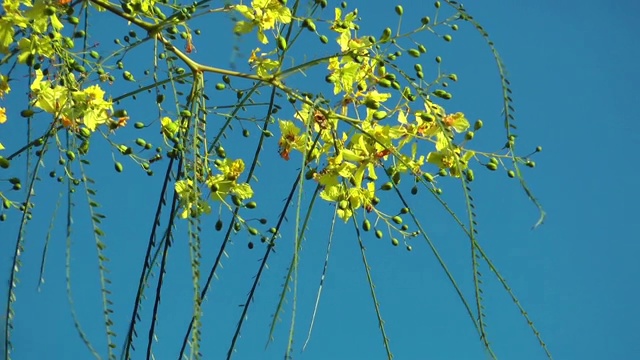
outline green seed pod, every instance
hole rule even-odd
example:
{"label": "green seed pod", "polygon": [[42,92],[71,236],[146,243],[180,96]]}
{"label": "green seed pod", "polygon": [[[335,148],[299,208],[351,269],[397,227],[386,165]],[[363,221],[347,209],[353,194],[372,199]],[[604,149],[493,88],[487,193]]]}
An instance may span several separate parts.
{"label": "green seed pod", "polygon": [[392,245],[394,246],[398,246],[399,244],[399,240],[395,238],[392,238]]}
{"label": "green seed pod", "polygon": [[446,169],[440,169],[438,173],[439,176],[441,177],[445,177],[447,176],[447,172]]}
{"label": "green seed pod", "polygon": [[72,16],[71,15],[68,19],[68,22],[72,25],[78,25],[80,21],[78,17]]}
{"label": "green seed pod", "polygon": [[232,197],[232,201],[235,206],[242,206],[242,202],[240,198],[238,196],[234,195]]}
{"label": "green seed pod", "polygon": [[303,22],[302,26],[312,32],[316,32],[316,26],[314,22],[310,19],[305,19]]}
{"label": "green seed pod", "polygon": [[440,8],[441,4],[440,5],[440,1],[436,1],[434,4],[434,5],[437,9]]}
{"label": "green seed pod", "polygon": [[218,192],[219,188],[219,185],[214,183],[210,186],[210,190],[215,193]]}
{"label": "green seed pod", "polygon": [[395,81],[394,80],[391,84],[391,87],[396,90],[400,90],[401,86],[399,82]]}
{"label": "green seed pod", "polygon": [[391,61],[395,61],[396,59],[396,55],[394,54],[390,54],[389,53],[388,58]]}
{"label": "green seed pod", "polygon": [[408,52],[409,55],[415,58],[418,58],[421,54],[421,52],[417,49],[409,49]]}
{"label": "green seed pod", "polygon": [[245,208],[251,209],[255,209],[257,207],[257,203],[254,201],[250,201],[252,202],[248,202],[245,206],[247,207]]}
{"label": "green seed pod", "polygon": [[123,166],[120,162],[116,162],[114,168],[115,166],[115,170],[120,173],[121,172],[123,171]]}
{"label": "green seed pod", "polygon": [[158,94],[156,97],[156,101],[159,105],[160,104],[164,101],[165,97],[164,94]]}
{"label": "green seed pod", "polygon": [[426,16],[426,17],[421,18],[421,23],[426,26],[427,25],[430,23],[430,17]]}
{"label": "green seed pod", "polygon": [[123,74],[123,78],[127,81],[135,81],[134,76],[128,71],[124,71]]}
{"label": "green seed pod", "polygon": [[140,122],[136,122],[134,125],[134,128],[137,129],[141,129],[145,127],[144,123]]}
{"label": "green seed pod", "polygon": [[417,72],[421,72],[423,70],[421,64],[415,64],[414,66],[414,70]]}
{"label": "green seed pod", "polygon": [[446,42],[448,42],[452,41],[452,36],[448,34],[446,35],[444,35],[443,38]]}
{"label": "green seed pod", "polygon": [[250,133],[248,129],[243,129],[242,135],[244,136],[242,137],[249,137],[250,135]]}
{"label": "green seed pod", "polygon": [[373,113],[373,118],[376,120],[381,120],[387,117],[387,115],[388,115],[386,111],[377,111]]}
{"label": "green seed pod", "polygon": [[507,173],[508,177],[510,178],[514,178],[515,176],[515,172],[513,170],[509,170]]}
{"label": "green seed pod", "polygon": [[493,171],[497,170],[498,166],[497,164],[491,162],[486,164],[487,169],[491,170],[489,171]]}
{"label": "green seed pod", "polygon": [[239,232],[241,229],[241,224],[239,222],[235,222],[233,227],[234,227],[235,232]]}
{"label": "green seed pod", "polygon": [[270,130],[266,130],[263,132],[266,138],[267,136],[268,138],[273,136],[273,134]]}
{"label": "green seed pod", "polygon": [[388,88],[391,87],[391,81],[390,81],[386,79],[380,79],[378,83],[379,86],[384,88]]}
{"label": "green seed pod", "polygon": [[66,150],[66,155],[68,159],[68,160],[73,161],[75,158],[76,157],[75,153],[70,150],[68,150],[67,152]]}
{"label": "green seed pod", "polygon": [[458,81],[458,78],[456,74],[452,74],[448,75],[448,78],[453,81],[456,82]]}
{"label": "green seed pod", "polygon": [[13,177],[9,179],[9,181],[12,185],[19,184],[21,182],[19,178],[15,177]]}
{"label": "green seed pod", "polygon": [[494,157],[491,157],[489,160],[490,163],[493,163],[497,165],[498,164],[498,160]]}
{"label": "green seed pod", "polygon": [[86,138],[89,138],[91,135],[91,131],[87,128],[81,128],[80,131],[80,135]]}
{"label": "green seed pod", "polygon": [[382,239],[383,235],[383,232],[381,230],[377,230],[375,231],[375,235],[378,239]]}
{"label": "green seed pod", "polygon": [[423,79],[424,77],[424,73],[422,71],[418,71],[416,74],[416,75],[419,79]]}
{"label": "green seed pod", "polygon": [[542,150],[542,146],[537,146],[535,151],[537,152],[541,152]]}
{"label": "green seed pod", "polygon": [[413,186],[411,190],[411,194],[414,195],[416,195],[418,192],[418,188],[417,186]]}
{"label": "green seed pod", "polygon": [[215,151],[218,157],[225,159],[226,157],[226,153],[225,149],[221,146],[217,146],[215,149]]}
{"label": "green seed pod", "polygon": [[406,247],[407,251],[412,251],[412,246],[408,245]]}
{"label": "green seed pod", "polygon": [[251,227],[250,228],[249,226],[248,231],[252,236],[258,235],[259,233],[258,229]]}
{"label": "green seed pod", "polygon": [[459,28],[457,24],[453,24],[451,27],[451,28],[453,31],[457,31]]}
{"label": "green seed pod", "polygon": [[401,5],[397,5],[395,8],[395,11],[397,15],[402,16],[403,14],[403,7]]}
{"label": "green seed pod", "polygon": [[386,191],[391,190],[393,187],[393,183],[391,182],[386,182],[381,186],[381,190]]}
{"label": "green seed pod", "polygon": [[227,86],[223,83],[218,83],[215,85],[215,89],[221,91],[219,90],[224,90],[226,87]]}
{"label": "green seed pod", "polygon": [[272,227],[267,231],[272,234],[276,234],[277,233],[277,229],[273,227]]}
{"label": "green seed pod", "polygon": [[49,175],[51,178],[55,178],[56,176],[56,175],[55,171],[51,171],[49,174]]}
{"label": "green seed pod", "polygon": [[477,120],[474,124],[474,130],[476,131],[480,130],[483,126],[483,124],[482,120]]}
{"label": "green seed pod", "polygon": [[427,182],[433,182],[434,180],[434,176],[429,173],[425,173],[424,172],[423,177]]}
{"label": "green seed pod", "polygon": [[137,138],[135,141],[135,143],[139,146],[144,147],[146,145],[146,141],[145,140],[141,138]]}
{"label": "green seed pod", "polygon": [[442,59],[440,56],[436,56],[435,60],[437,63],[441,63]]}
{"label": "green seed pod", "polygon": [[4,221],[2,222],[6,221],[7,217],[8,216],[4,213],[2,214],[0,214],[0,221]]}
{"label": "green seed pod", "polygon": [[471,140],[473,139],[475,134],[474,133],[473,131],[468,131],[465,135],[465,139],[467,140]]}
{"label": "green seed pod", "polygon": [[185,109],[180,112],[180,116],[186,118],[191,117],[192,115],[192,113],[190,111]]}
{"label": "green seed pod", "polygon": [[84,155],[88,153],[89,149],[89,141],[82,141],[81,145],[78,148],[78,153],[82,155]]}
{"label": "green seed pod", "polygon": [[392,30],[388,27],[384,29],[382,34],[379,40],[380,43],[384,43],[388,42],[391,36],[392,32]]}
{"label": "green seed pod", "polygon": [[474,179],[474,173],[472,169],[467,169],[466,174],[465,172],[466,179],[467,181],[472,182]]}
{"label": "green seed pod", "polygon": [[524,164],[527,166],[531,168],[534,168],[536,164],[535,163],[534,161],[529,160]]}
{"label": "green seed pod", "polygon": [[438,97],[446,100],[450,100],[452,98],[452,94],[451,94],[444,90],[440,89],[433,91],[433,93],[434,95]]}
{"label": "green seed pod", "polygon": [[247,245],[250,250],[254,248],[254,246],[253,242],[249,241]]}
{"label": "green seed pod", "polygon": [[328,39],[327,36],[323,35],[322,34],[319,38],[320,40],[323,44],[327,44],[328,43]]}
{"label": "green seed pod", "polygon": [[327,7],[328,3],[328,1],[326,0],[320,0],[315,2],[319,3],[321,8],[323,9]]}
{"label": "green seed pod", "polygon": [[427,52],[427,48],[423,45],[421,43],[418,47],[418,51],[421,53],[425,53]]}
{"label": "green seed pod", "polygon": [[434,190],[437,195],[441,195],[443,192],[444,191],[440,188],[437,188]]}
{"label": "green seed pod", "polygon": [[11,207],[11,203],[8,199],[4,199],[3,202],[3,208],[5,209],[9,209]]}
{"label": "green seed pod", "polygon": [[408,207],[405,207],[401,208],[400,212],[401,214],[405,214],[409,213],[409,209]]}
{"label": "green seed pod", "polygon": [[415,97],[412,93],[411,95],[411,90],[409,87],[405,87],[403,90],[402,94],[404,98],[410,101],[414,101],[415,99]]}
{"label": "green seed pod", "polygon": [[363,221],[362,228],[364,231],[369,231],[371,227],[370,221],[367,219],[366,219]]}
{"label": "green seed pod", "polygon": [[402,224],[403,221],[401,217],[399,216],[394,216],[393,218],[392,216],[392,221],[397,224]]}
{"label": "green seed pod", "polygon": [[33,116],[34,112],[32,109],[24,109],[26,110],[22,110],[20,114],[22,117],[27,118]]}

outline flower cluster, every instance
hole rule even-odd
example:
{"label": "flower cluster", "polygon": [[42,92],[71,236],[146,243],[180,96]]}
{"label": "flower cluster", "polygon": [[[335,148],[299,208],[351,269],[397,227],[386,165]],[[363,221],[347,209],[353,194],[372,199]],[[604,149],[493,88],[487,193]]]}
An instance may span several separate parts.
{"label": "flower cluster", "polygon": [[77,90],[71,90],[65,86],[57,85],[53,86],[50,80],[44,80],[44,76],[41,70],[37,70],[35,79],[31,86],[31,90],[35,99],[33,105],[55,116],[61,123],[65,127],[73,128],[82,125],[91,131],[95,131],[97,127],[110,121],[113,110],[111,101],[104,99],[105,92],[97,85],[90,86],[81,91]]}
{"label": "flower cluster", "polygon": [[238,34],[245,34],[250,32],[257,27],[258,38],[261,43],[266,44],[269,42],[267,37],[264,32],[266,30],[274,29],[277,23],[284,24],[290,23],[292,18],[290,9],[280,0],[253,0],[251,4],[251,8],[245,5],[236,5],[235,10],[241,13],[249,21],[237,21],[234,31]]}
{"label": "flower cluster", "polygon": [[[227,159],[214,161],[214,165],[220,173],[215,175],[210,171],[204,170],[207,176],[204,182],[210,191],[210,198],[215,201],[224,202],[228,196],[233,196],[235,204],[253,197],[253,190],[248,183],[238,183],[239,176],[244,172],[245,165],[242,159],[233,160]],[[184,179],[176,182],[175,189],[180,199],[180,204],[183,211],[180,216],[185,219],[191,214],[195,215],[203,213],[208,214],[211,212],[211,208],[207,201],[200,196],[201,191],[192,179]]]}

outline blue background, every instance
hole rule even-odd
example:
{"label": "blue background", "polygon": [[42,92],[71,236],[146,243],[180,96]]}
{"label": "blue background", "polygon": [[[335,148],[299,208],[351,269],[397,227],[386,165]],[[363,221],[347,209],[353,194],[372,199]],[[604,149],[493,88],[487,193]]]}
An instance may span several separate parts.
{"label": "blue background", "polygon": [[[478,170],[473,192],[478,206],[480,241],[531,317],[555,359],[640,359],[640,309],[637,305],[640,247],[637,234],[638,171],[634,160],[640,140],[636,127],[639,92],[637,3],[630,1],[603,2],[591,1],[492,1],[467,4],[468,11],[487,29],[506,64],[514,93],[520,153],[525,154],[540,144],[545,150],[535,155],[536,169],[525,169],[525,177],[549,215],[543,226],[530,231],[539,215],[516,182],[499,173]],[[397,359],[476,359],[485,357],[482,345],[457,296],[423,240],[412,240],[412,253],[369,235],[364,240],[391,349]],[[338,223],[328,271],[312,337],[306,350],[301,352],[313,308],[325,254],[331,208],[322,201],[313,216],[314,224],[306,238],[300,264],[294,355],[296,359],[383,359],[385,355],[356,240],[349,225]],[[41,252],[58,192],[66,188],[46,178],[37,189],[38,208],[28,230],[15,308],[14,359],[89,358],[73,326],[65,293],[64,262],[64,211],[58,214],[50,243],[45,283],[38,293],[37,282]],[[116,175],[109,156],[95,157],[92,176],[98,181],[98,199],[109,219],[105,220],[118,345],[123,340],[160,185],[160,175],[150,179],[128,163],[131,171]],[[484,41],[470,25],[462,23],[450,45],[425,34],[417,37],[429,47],[429,57],[442,54],[444,70],[458,73],[460,81],[451,88],[455,98],[446,108],[465,112],[470,119],[482,118],[486,126],[478,135],[478,144],[493,150],[503,141],[500,88],[495,63]],[[262,243],[248,251],[248,235],[236,236],[204,306],[203,358],[223,358],[263,252]],[[269,326],[291,255],[291,228],[295,216],[289,215],[289,229],[271,257],[239,339],[235,359],[282,358],[288,334],[292,303],[290,294],[272,344],[265,350]],[[106,354],[96,264],[95,246],[86,215],[86,203],[78,196],[73,234],[72,281],[76,310],[86,333],[102,355]],[[180,236],[172,251],[162,300],[154,352],[157,359],[175,359],[191,309],[191,280],[186,236]],[[507,294],[484,265],[485,299],[489,338],[500,359],[543,359],[544,353]],[[473,295],[468,241],[425,192],[411,202],[468,297]],[[277,155],[277,137],[266,144],[257,188],[266,189],[255,212],[274,222],[295,175],[298,157],[285,164]],[[246,51],[254,44],[254,33],[239,40],[216,31],[211,22],[199,22],[204,36],[195,38],[197,60],[227,67],[229,48],[238,44]],[[348,8],[359,7],[364,33],[379,34],[382,28],[395,22],[392,3],[384,1],[350,2]],[[16,232],[14,211],[7,222],[0,224],[0,263],[4,280],[8,278]],[[208,269],[222,239],[213,229],[214,215],[203,222],[203,263]],[[404,2],[408,22],[433,13],[433,7],[418,1]],[[18,139],[7,138],[22,120],[16,116],[0,127],[0,139],[9,150],[19,146]],[[448,182],[445,197],[458,210],[463,210],[457,182]],[[154,115],[141,108],[130,110],[132,121],[152,121]],[[308,35],[304,52],[311,57],[321,50],[318,40]],[[139,331],[134,358],[141,358],[146,346],[146,330]],[[127,61],[133,66],[149,66],[143,49]],[[236,157],[248,151],[241,145],[225,145],[229,156]],[[144,302],[142,326],[148,325],[151,300]],[[109,31],[108,23],[93,23],[94,31]],[[6,99],[1,105],[10,108],[24,104]],[[229,24],[225,15],[211,15],[222,23]],[[236,58],[239,70],[247,70],[241,57]],[[102,46],[111,46],[108,36]],[[331,10],[322,15],[332,19]]]}

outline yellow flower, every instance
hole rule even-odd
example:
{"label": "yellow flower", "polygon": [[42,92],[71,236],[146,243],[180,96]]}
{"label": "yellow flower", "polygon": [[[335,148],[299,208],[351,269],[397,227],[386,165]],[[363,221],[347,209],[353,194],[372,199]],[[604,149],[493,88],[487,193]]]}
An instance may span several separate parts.
{"label": "yellow flower", "polygon": [[253,68],[256,68],[256,74],[261,77],[269,77],[274,70],[277,70],[280,65],[279,61],[274,60],[263,57],[268,54],[263,53],[258,56],[257,53],[261,49],[256,47],[252,52],[250,57],[248,61]]}
{"label": "yellow flower", "polygon": [[240,176],[245,169],[245,165],[242,159],[233,160],[225,159],[218,165],[216,165],[221,174],[209,177],[206,181],[207,186],[212,190],[211,197],[214,201],[222,201],[227,195],[231,194],[236,196],[241,200],[245,200],[251,198],[254,194],[252,189],[249,184],[245,183],[238,184],[237,181]]}
{"label": "yellow flower", "polygon": [[306,135],[300,135],[300,129],[291,121],[286,121],[280,120],[279,124],[282,135],[278,143],[279,147],[279,152],[282,158],[289,161],[289,156],[291,149],[297,150],[301,152],[306,151]]}
{"label": "yellow flower", "polygon": [[443,118],[443,122],[445,126],[449,129],[450,128],[454,129],[456,132],[460,133],[467,130],[470,125],[468,121],[465,117],[463,113],[459,112],[457,113],[448,115]]}
{"label": "yellow flower", "polygon": [[239,34],[245,34],[251,32],[255,26],[258,28],[258,40],[267,45],[268,40],[263,31],[275,28],[277,23],[287,24],[291,22],[291,10],[285,6],[281,0],[254,0],[251,4],[251,8],[245,5],[237,5],[233,8],[250,21],[238,21],[235,26],[234,31]]}
{"label": "yellow flower", "polygon": [[8,81],[8,77],[0,74],[0,98],[1,100],[4,96],[4,95],[9,93],[11,89],[10,88]]}
{"label": "yellow flower", "polygon": [[175,190],[180,199],[180,206],[184,209],[180,216],[183,220],[192,214],[197,216],[202,213],[209,214],[211,209],[208,203],[199,197],[199,191],[190,178],[185,180],[180,180],[175,183]]}
{"label": "yellow flower", "polygon": [[0,124],[2,124],[6,122],[7,118],[6,113],[6,109],[4,107],[0,107]]}

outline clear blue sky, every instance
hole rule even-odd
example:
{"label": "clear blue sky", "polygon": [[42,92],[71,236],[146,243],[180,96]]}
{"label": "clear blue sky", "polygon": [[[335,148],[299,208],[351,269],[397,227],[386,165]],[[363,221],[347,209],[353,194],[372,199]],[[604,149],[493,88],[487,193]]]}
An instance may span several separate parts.
{"label": "clear blue sky", "polygon": [[[531,231],[539,215],[516,182],[499,173],[479,172],[473,187],[478,208],[480,241],[533,320],[555,359],[640,359],[640,308],[636,305],[640,272],[637,210],[633,210],[640,199],[635,177],[639,175],[633,159],[640,137],[636,129],[640,50],[635,46],[640,30],[635,18],[640,6],[634,1],[541,1],[490,1],[466,4],[470,13],[486,27],[507,65],[514,96],[521,154],[540,145],[545,149],[535,156],[536,169],[525,169],[526,178],[548,214],[545,224]],[[369,236],[365,241],[387,334],[396,359],[480,359],[486,357],[473,327],[457,297],[424,241],[414,240],[412,253]],[[315,224],[307,238],[301,260],[294,359],[384,359],[385,355],[356,240],[349,226],[338,224],[325,285],[312,337],[306,350],[302,352],[325,254],[330,207],[322,202],[314,215]],[[45,285],[36,291],[41,250],[60,186],[43,175],[37,199],[41,204],[29,228],[17,296],[14,338],[14,359],[90,358],[74,329],[64,289],[64,212],[59,212],[49,248]],[[93,177],[99,180],[98,199],[109,216],[104,225],[107,238],[118,344],[123,341],[160,183],[160,176],[150,179],[125,160],[126,174],[114,174],[110,155],[101,158],[105,166],[92,165]],[[423,35],[430,56],[443,55],[445,69],[456,72],[461,81],[452,88],[455,98],[450,104],[473,119],[482,118],[487,128],[477,135],[494,140],[492,133],[501,134],[500,91],[496,66],[482,38],[467,24],[463,24],[450,45]],[[223,358],[264,248],[259,242],[249,251],[245,236],[236,236],[205,304],[202,352],[206,359]],[[288,335],[292,301],[288,302],[272,343],[266,350],[264,346],[291,252],[291,239],[284,238],[270,261],[246,320],[234,359],[281,359]],[[185,236],[176,239],[163,294],[155,350],[156,359],[175,359],[191,309],[191,285]],[[485,266],[484,271],[488,334],[499,359],[544,359],[544,353],[512,302]],[[96,267],[95,247],[86,218],[78,214],[74,227],[72,277],[76,311],[87,334],[102,354],[105,350]],[[473,296],[468,241],[433,201],[411,200],[425,220],[431,235],[468,296]],[[256,215],[274,221],[295,174],[297,162],[283,163],[276,155],[276,137],[265,148],[274,154],[262,162],[259,187],[269,192],[260,196]],[[201,24],[203,36],[196,38],[196,59],[226,66],[230,38]],[[358,7],[366,28],[377,36],[394,14],[392,1],[349,1],[349,8]],[[17,213],[12,212],[8,222],[0,224],[0,268],[6,285],[15,238]],[[210,265],[222,239],[213,229],[214,215],[203,223],[203,262]],[[431,2],[407,1],[403,5],[410,16],[431,14]],[[130,110],[133,120],[150,122],[155,113],[139,108]],[[143,358],[147,333],[141,330],[134,358]],[[19,145],[0,127],[0,139],[8,149]],[[227,145],[230,157],[249,151],[241,145]],[[310,35],[307,53],[313,56],[321,44]],[[151,300],[144,303],[143,324],[147,325]],[[249,34],[239,45],[247,49],[255,38]],[[6,129],[24,129],[13,125],[19,117],[3,125]],[[76,211],[81,214],[87,204],[78,199]],[[94,30],[107,30],[106,24],[99,23]],[[7,289],[1,288],[3,309]],[[460,190],[451,183],[451,194]]]}

